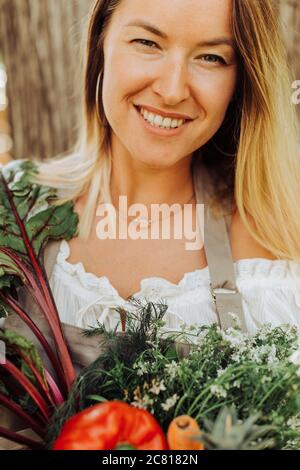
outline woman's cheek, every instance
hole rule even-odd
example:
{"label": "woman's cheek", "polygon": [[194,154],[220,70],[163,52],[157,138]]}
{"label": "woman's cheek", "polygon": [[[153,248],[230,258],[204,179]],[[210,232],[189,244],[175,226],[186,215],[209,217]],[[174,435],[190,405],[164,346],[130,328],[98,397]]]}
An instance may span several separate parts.
{"label": "woman's cheek", "polygon": [[224,77],[216,75],[215,76],[205,77],[198,86],[197,93],[197,100],[200,105],[201,103],[207,114],[212,114],[221,116],[225,115],[228,106],[232,98],[235,88],[235,82],[234,77],[230,76]]}
{"label": "woman's cheek", "polygon": [[220,74],[220,77],[217,77],[216,90],[217,95],[219,100],[227,107],[233,96],[236,88],[237,82],[237,71],[236,67],[230,67],[230,69],[224,69],[224,75]]}
{"label": "woman's cheek", "polygon": [[135,94],[146,86],[151,82],[151,67],[147,68],[139,61],[136,58],[119,54],[111,63],[114,64],[106,70],[111,89],[113,84],[116,86],[117,93],[123,95],[127,93]]}

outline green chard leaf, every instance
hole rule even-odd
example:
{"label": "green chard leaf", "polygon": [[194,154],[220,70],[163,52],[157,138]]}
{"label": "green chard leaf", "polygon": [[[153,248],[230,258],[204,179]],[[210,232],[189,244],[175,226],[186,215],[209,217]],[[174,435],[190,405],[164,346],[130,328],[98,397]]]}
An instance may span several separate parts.
{"label": "green chard leaf", "polygon": [[[38,185],[32,181],[34,177],[38,172],[37,165],[33,162],[26,160],[16,160],[5,165],[0,171],[0,250],[0,288],[9,287],[18,281],[13,281],[17,275],[23,280],[19,268],[9,255],[11,250],[21,259],[25,262],[29,262],[28,249],[32,249],[37,258],[49,239],[57,240],[62,239],[69,240],[76,235],[78,222],[78,215],[73,212],[74,203],[70,201],[61,205],[52,204],[57,198],[57,190],[49,187]],[[5,252],[4,248],[10,250]]]}
{"label": "green chard leaf", "polygon": [[[75,204],[71,201],[63,204],[59,203],[56,189],[37,184],[38,164],[27,160],[18,160],[0,168],[0,318],[14,312],[27,324],[41,343],[59,378],[63,393],[67,393],[74,381],[75,373],[71,358],[63,335],[58,312],[51,291],[45,270],[41,262],[41,256],[49,239],[58,240],[62,239],[69,240],[77,234],[78,216],[73,210]],[[46,380],[42,363],[34,346],[24,338],[6,330],[6,333],[1,333],[9,354],[19,356],[18,368],[9,360],[3,367],[27,392],[39,408],[45,419],[49,418],[48,402],[60,402],[62,396],[55,382]],[[49,325],[54,341],[56,351],[52,349],[43,334],[18,302],[17,287],[24,284],[39,307]],[[50,387],[54,398],[49,393]]]}
{"label": "green chard leaf", "polygon": [[[35,345],[30,341],[24,337],[13,331],[9,330],[0,330],[0,340],[4,341],[6,345],[7,350],[19,350],[27,357],[31,364],[33,364],[43,378],[44,378],[44,370],[42,360],[39,354]],[[26,364],[24,364],[24,370],[30,379],[32,377],[32,373]]]}

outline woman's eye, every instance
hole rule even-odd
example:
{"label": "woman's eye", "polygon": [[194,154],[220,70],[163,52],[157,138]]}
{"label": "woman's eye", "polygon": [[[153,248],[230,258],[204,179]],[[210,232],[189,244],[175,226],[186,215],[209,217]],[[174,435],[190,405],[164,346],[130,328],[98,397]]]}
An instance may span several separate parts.
{"label": "woman's eye", "polygon": [[131,42],[133,42],[143,45],[149,48],[153,48],[153,44],[155,48],[156,46],[157,48],[157,44],[154,42],[150,40],[142,39],[136,39]]}
{"label": "woman's eye", "polygon": [[[227,65],[227,64],[224,59],[220,56],[212,54],[207,54],[200,57],[206,61],[206,62]],[[150,40],[142,39],[136,39],[131,42],[136,43],[137,43],[148,48],[153,49],[158,47],[158,45],[154,42]]]}
{"label": "woman's eye", "polygon": [[206,61],[206,62],[213,63],[220,63],[224,65],[226,65],[226,63],[224,59],[220,56],[212,54],[208,54],[200,57]]}

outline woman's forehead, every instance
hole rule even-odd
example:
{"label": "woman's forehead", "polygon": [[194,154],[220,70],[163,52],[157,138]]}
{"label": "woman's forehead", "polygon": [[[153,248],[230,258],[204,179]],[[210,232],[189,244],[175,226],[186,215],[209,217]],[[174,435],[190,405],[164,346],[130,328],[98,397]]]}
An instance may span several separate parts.
{"label": "woman's forehead", "polygon": [[217,36],[231,35],[232,0],[126,0],[122,0],[119,6],[113,14],[112,23],[117,29],[122,31],[140,27],[139,24],[146,24],[151,25],[164,36],[172,37],[177,36],[189,37],[199,41],[205,39],[209,40]]}

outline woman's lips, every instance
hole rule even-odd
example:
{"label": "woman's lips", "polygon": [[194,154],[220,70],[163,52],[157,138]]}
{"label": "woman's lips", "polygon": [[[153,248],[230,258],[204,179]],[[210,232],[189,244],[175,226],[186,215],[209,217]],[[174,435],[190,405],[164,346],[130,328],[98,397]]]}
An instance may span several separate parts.
{"label": "woman's lips", "polygon": [[147,121],[144,118],[141,114],[140,109],[136,106],[134,106],[135,109],[146,130],[148,130],[155,135],[166,137],[176,136],[182,133],[192,121],[188,120],[183,124],[180,127],[171,129],[163,129],[165,128],[156,127],[152,125]]}
{"label": "woman's lips", "polygon": [[144,109],[154,114],[159,115],[165,118],[170,117],[168,118],[181,120],[182,119],[186,121],[187,120],[193,120],[190,116],[181,114],[170,113],[162,111],[159,110],[150,106],[142,105],[135,105],[139,110]]}

